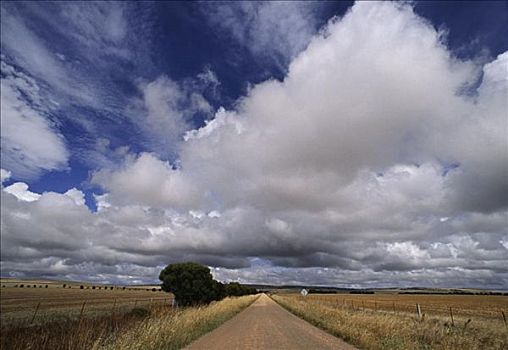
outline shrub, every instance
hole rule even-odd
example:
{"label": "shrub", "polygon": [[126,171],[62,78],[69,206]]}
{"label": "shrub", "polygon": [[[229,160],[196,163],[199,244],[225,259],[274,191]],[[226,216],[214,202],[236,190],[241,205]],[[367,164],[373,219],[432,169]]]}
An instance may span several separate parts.
{"label": "shrub", "polygon": [[84,289],[84,286],[82,285],[81,284],[80,289]]}
{"label": "shrub", "polygon": [[22,288],[25,286],[22,284],[21,283],[19,287]]}
{"label": "shrub", "polygon": [[221,300],[224,296],[224,287],[221,283],[214,280],[208,267],[191,262],[181,263],[171,264],[161,271],[159,278],[162,282],[161,288],[167,292],[172,292],[178,305],[187,306],[208,303],[214,300]]}
{"label": "shrub", "polygon": [[92,286],[92,289],[95,290],[96,288],[96,286]]}
{"label": "shrub", "polygon": [[225,286],[225,292],[227,296],[240,296],[245,295],[256,294],[257,292],[258,291],[254,288],[245,286],[237,282],[232,282],[226,285]]}
{"label": "shrub", "polygon": [[45,288],[48,288],[48,285],[45,285]]}

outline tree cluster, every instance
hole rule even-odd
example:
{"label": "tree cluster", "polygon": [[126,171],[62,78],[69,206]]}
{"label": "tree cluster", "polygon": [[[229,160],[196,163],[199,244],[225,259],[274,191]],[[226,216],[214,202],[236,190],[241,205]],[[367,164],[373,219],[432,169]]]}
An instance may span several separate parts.
{"label": "tree cluster", "polygon": [[174,294],[176,303],[181,306],[186,306],[204,304],[210,303],[211,301],[220,300],[227,296],[238,296],[257,293],[256,288],[247,287],[235,282],[227,284],[214,280],[209,268],[203,265],[192,262],[169,264],[161,271],[159,278],[162,282],[161,289]]}

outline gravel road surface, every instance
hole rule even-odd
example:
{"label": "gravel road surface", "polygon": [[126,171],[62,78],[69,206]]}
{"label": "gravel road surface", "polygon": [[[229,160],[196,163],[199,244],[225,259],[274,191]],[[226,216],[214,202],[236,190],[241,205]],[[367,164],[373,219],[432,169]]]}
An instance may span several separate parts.
{"label": "gravel road surface", "polygon": [[305,350],[309,349],[313,350],[322,349],[349,350],[356,348],[317,328],[287,311],[263,293],[252,305],[213,331],[201,337],[189,345],[186,349],[193,350],[218,350],[243,349],[247,350],[260,349],[274,350],[278,349]]}

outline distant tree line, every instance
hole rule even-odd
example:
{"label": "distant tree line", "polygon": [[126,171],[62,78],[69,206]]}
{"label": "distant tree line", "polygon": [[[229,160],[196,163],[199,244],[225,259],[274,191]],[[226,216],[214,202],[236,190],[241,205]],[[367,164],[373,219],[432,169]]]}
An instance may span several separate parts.
{"label": "distant tree line", "polygon": [[182,306],[187,306],[205,304],[222,299],[228,296],[239,296],[258,293],[256,289],[251,287],[241,285],[240,283],[234,282],[227,284],[214,280],[209,268],[201,264],[190,262],[180,263],[170,264],[160,272],[159,278],[162,283],[161,287],[164,291],[173,293],[177,305]]}
{"label": "distant tree line", "polygon": [[508,292],[480,291],[476,292],[470,291],[463,291],[457,290],[459,291],[441,292],[422,291],[414,292],[399,292],[396,294],[403,294],[424,295],[489,295],[504,296],[508,296]]}
{"label": "distant tree line", "polygon": [[337,294],[338,292],[334,290],[325,290],[310,288],[309,290],[308,288],[308,293],[311,294]]}

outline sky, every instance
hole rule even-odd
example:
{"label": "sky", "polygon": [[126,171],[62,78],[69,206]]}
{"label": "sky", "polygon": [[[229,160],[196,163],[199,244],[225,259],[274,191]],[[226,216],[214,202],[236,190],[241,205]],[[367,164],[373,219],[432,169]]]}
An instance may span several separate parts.
{"label": "sky", "polygon": [[168,263],[194,261],[208,265],[218,280],[270,284],[300,284],[360,288],[383,287],[459,287],[508,289],[508,2],[500,2],[151,2],[1,2],[1,276],[6,277],[38,277],[109,283],[155,283],[162,268]]}

